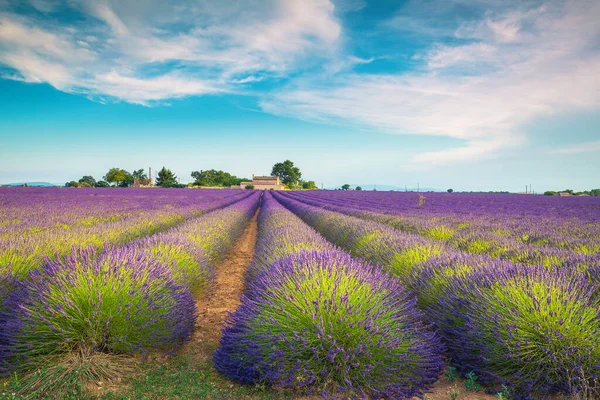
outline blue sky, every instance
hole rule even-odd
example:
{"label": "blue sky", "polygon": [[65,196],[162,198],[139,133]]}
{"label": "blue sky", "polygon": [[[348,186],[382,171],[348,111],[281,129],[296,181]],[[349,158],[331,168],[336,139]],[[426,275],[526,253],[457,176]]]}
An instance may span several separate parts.
{"label": "blue sky", "polygon": [[87,0],[60,1],[44,0],[14,1],[0,0],[0,182],[31,181],[65,182],[89,173],[99,179],[113,165],[129,169],[168,166],[186,183],[192,170],[219,168],[241,176],[269,173],[273,163],[291,158],[301,169],[305,177],[330,187],[344,183],[451,188],[459,190],[523,190],[528,183],[538,190],[570,188],[578,190],[600,186],[600,2],[593,0],[540,1],[482,0],[406,1],[317,0],[131,1]]}

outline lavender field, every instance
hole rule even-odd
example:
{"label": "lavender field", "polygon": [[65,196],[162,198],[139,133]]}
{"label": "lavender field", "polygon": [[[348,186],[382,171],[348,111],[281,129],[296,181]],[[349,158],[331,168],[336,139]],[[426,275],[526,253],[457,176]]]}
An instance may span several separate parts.
{"label": "lavender field", "polygon": [[217,324],[217,340],[208,355],[221,378],[245,386],[265,388],[260,396],[276,398],[311,395],[326,398],[400,399],[429,396],[439,382],[457,379],[468,387],[499,399],[600,398],[600,201],[593,197],[551,197],[534,195],[333,191],[281,191],[157,189],[68,189],[2,188],[0,198],[0,374],[22,380],[13,398],[59,398],[65,395],[65,381],[77,373],[87,394],[86,382],[109,381],[134,372],[151,357],[185,353],[198,338],[199,326],[212,323],[199,309],[218,293],[223,296],[223,279],[234,275],[224,260],[235,256],[240,238],[255,226],[251,259],[240,275],[240,293],[226,292],[237,306],[223,305],[230,314]]}

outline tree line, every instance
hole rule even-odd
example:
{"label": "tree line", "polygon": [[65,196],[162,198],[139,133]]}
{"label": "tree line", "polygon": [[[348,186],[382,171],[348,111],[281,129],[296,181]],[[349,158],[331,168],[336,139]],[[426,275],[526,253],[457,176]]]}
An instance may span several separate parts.
{"label": "tree line", "polygon": [[575,196],[580,195],[596,196],[600,196],[600,189],[594,189],[587,191],[576,192],[570,189],[566,189],[562,191],[548,191],[544,192],[544,195],[550,196],[554,196],[559,194],[560,193],[568,193]]}
{"label": "tree line", "polygon": [[[126,170],[116,167],[112,168],[103,176],[102,180],[97,180],[92,176],[84,176],[77,181],[66,182],[65,187],[131,187],[134,183],[134,179],[148,180],[149,178],[144,169],[135,170],[131,173]],[[164,167],[157,173],[157,179],[155,185],[163,187],[185,187],[188,185],[180,184],[179,185],[177,177],[172,171]]]}
{"label": "tree line", "polygon": [[[130,172],[121,168],[115,167],[110,169],[100,180],[96,180],[93,176],[84,176],[77,181],[70,181],[65,183],[65,187],[131,187],[134,183],[134,179],[147,180],[149,178],[144,169],[140,169]],[[210,170],[193,171],[190,176],[195,180],[189,185],[201,187],[225,187],[238,186],[242,183],[251,179],[236,176],[221,170],[210,169]],[[299,168],[295,166],[293,162],[289,160],[274,164],[270,175],[279,177],[281,182],[289,189],[317,189],[315,182],[311,180],[302,180],[302,174]],[[177,188],[188,187],[188,185],[180,184],[176,175],[169,169],[163,166],[157,175],[155,185],[162,187]]]}

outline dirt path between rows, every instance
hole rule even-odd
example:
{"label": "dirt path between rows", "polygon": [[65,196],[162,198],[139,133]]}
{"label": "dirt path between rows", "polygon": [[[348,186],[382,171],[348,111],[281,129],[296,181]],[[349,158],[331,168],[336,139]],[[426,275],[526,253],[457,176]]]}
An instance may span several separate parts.
{"label": "dirt path between rows", "polygon": [[234,311],[240,303],[240,297],[244,289],[244,274],[253,257],[255,248],[258,230],[257,223],[257,212],[248,224],[243,234],[230,251],[222,263],[215,267],[216,278],[214,287],[207,297],[202,299],[197,302],[198,317],[194,334],[192,339],[184,348],[182,353],[188,355],[192,360],[200,362],[212,359],[212,355],[217,348],[221,337],[221,331],[228,313]]}

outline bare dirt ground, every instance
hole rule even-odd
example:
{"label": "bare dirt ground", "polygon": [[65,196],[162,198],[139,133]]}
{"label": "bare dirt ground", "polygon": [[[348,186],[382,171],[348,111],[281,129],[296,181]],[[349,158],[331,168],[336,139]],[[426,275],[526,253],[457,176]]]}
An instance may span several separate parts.
{"label": "bare dirt ground", "polygon": [[240,297],[244,289],[244,274],[253,257],[257,236],[257,214],[255,214],[241,237],[228,254],[223,262],[215,267],[216,277],[214,288],[207,297],[197,302],[198,317],[195,332],[192,339],[185,347],[182,352],[194,360],[199,362],[212,359],[212,355],[218,346],[225,320],[229,312],[233,312],[238,306],[240,302]]}
{"label": "bare dirt ground", "polygon": [[[465,391],[464,380],[460,379],[456,380],[451,384],[446,377],[442,376],[434,385],[433,388],[425,393],[427,400],[449,400],[453,398],[453,393],[459,393],[454,395],[457,400],[492,400],[497,398],[495,396],[481,392]],[[413,400],[421,400],[417,397],[414,397]]]}

